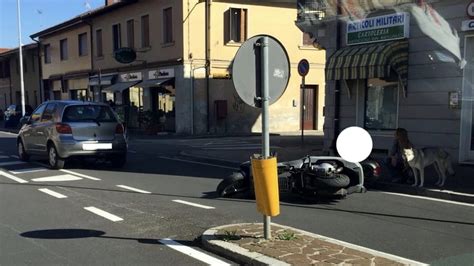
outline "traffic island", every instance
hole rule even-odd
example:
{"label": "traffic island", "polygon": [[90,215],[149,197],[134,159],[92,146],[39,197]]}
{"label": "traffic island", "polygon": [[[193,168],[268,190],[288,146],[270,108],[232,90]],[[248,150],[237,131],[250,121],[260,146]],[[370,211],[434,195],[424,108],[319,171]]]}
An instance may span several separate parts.
{"label": "traffic island", "polygon": [[393,255],[358,246],[322,236],[294,228],[272,223],[271,230],[272,239],[266,241],[263,236],[263,223],[244,223],[221,226],[212,228],[203,233],[202,239],[203,245],[208,250],[217,254],[235,261],[242,264],[257,265],[309,265],[313,264],[336,265],[424,265],[425,264]]}

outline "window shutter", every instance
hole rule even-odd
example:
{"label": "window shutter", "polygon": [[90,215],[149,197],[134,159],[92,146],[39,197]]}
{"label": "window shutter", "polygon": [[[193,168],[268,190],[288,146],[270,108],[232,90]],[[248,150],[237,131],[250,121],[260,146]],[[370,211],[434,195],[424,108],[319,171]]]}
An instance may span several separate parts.
{"label": "window shutter", "polygon": [[230,9],[224,12],[224,43],[229,43],[231,39],[230,37],[231,35],[231,17],[230,15],[231,11]]}

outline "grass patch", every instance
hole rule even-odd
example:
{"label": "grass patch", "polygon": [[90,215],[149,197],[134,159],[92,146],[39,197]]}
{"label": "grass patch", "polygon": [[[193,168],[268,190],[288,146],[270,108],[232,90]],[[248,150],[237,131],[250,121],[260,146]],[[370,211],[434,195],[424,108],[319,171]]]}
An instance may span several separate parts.
{"label": "grass patch", "polygon": [[224,230],[224,234],[222,236],[222,240],[227,242],[230,241],[240,240],[242,238],[238,235],[237,234],[237,230],[230,231],[226,230]]}
{"label": "grass patch", "polygon": [[289,231],[285,230],[283,232],[277,235],[277,238],[280,240],[290,241],[291,240],[297,239],[297,237],[294,232]]}

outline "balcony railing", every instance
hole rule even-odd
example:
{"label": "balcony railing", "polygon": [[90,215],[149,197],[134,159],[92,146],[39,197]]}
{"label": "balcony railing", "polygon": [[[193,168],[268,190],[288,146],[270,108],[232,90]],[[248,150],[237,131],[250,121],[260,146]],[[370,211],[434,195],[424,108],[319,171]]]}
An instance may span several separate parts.
{"label": "balcony railing", "polygon": [[307,19],[316,20],[320,20],[324,19],[329,8],[327,1],[328,0],[298,0],[297,3],[297,9],[298,11],[297,16],[297,20],[303,20]]}

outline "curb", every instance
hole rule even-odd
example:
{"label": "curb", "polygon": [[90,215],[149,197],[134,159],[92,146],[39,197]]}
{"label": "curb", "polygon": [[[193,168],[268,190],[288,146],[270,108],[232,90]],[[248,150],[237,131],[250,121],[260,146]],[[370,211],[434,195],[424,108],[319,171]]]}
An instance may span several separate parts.
{"label": "curb", "polygon": [[264,255],[259,253],[253,252],[234,244],[220,240],[215,237],[215,233],[217,233],[219,229],[240,224],[232,224],[228,225],[220,226],[206,230],[201,237],[204,248],[208,250],[217,254],[235,261],[240,264],[249,265],[291,265],[281,261]]}
{"label": "curb", "polygon": [[[216,239],[215,235],[219,230],[223,228],[248,224],[253,224],[251,223],[242,223],[238,224],[232,224],[220,226],[208,229],[203,233],[201,238],[204,248],[221,256],[234,260],[239,263],[249,265],[290,265],[290,264],[264,255],[259,253],[252,252],[235,244]],[[429,265],[421,262],[408,259],[394,255],[367,248],[327,237],[291,227],[273,223],[271,224],[286,229],[291,230],[331,243],[354,249],[373,255],[381,257],[407,265]]]}
{"label": "curb", "polygon": [[402,193],[407,194],[434,198],[453,201],[474,204],[474,194],[461,193],[448,190],[444,190],[425,188],[411,187],[411,186],[392,183],[386,182],[377,182],[373,184],[374,188],[385,191]]}

